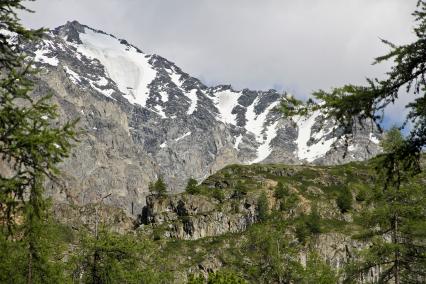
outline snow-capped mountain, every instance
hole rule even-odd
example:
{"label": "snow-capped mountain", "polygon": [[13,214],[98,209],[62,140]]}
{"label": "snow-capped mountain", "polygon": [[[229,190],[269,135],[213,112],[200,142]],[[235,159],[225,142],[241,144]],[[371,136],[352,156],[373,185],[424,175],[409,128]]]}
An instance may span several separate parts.
{"label": "snow-capped mountain", "polygon": [[[307,162],[329,164],[369,158],[379,151],[377,130],[360,129],[349,147],[349,154],[343,159],[341,141],[336,140],[333,122],[324,122],[323,116],[318,112],[309,117],[287,119],[275,110],[284,95],[272,90],[267,91],[237,90],[225,85],[209,87],[184,72],[173,63],[160,56],[146,54],[126,41],[80,24],[74,21],[50,31],[44,40],[33,46],[28,46],[27,52],[33,55],[35,64],[42,68],[35,93],[53,92],[64,118],[80,118],[80,126],[86,131],[82,141],[75,150],[75,157],[66,162],[63,167],[67,175],[66,198],[81,203],[93,201],[103,193],[113,193],[111,201],[131,211],[143,204],[148,182],[162,174],[173,192],[182,190],[187,179],[192,176],[200,180],[224,166],[234,163],[263,163],[278,162],[295,164]],[[321,125],[327,126],[321,131]]]}

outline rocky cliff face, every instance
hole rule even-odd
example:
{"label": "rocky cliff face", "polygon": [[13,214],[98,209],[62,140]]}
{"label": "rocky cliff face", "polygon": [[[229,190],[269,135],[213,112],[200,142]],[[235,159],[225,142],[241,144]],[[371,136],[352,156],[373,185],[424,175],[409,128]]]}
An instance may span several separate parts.
{"label": "rocky cliff face", "polygon": [[[265,235],[279,228],[281,237],[286,236],[298,250],[298,261],[305,267],[313,252],[343,276],[345,265],[355,258],[368,243],[351,238],[353,231],[359,229],[353,222],[352,213],[364,210],[368,204],[359,197],[361,191],[374,185],[374,176],[366,163],[332,167],[306,166],[261,165],[240,166],[236,165],[228,166],[205,180],[199,187],[199,193],[192,195],[185,193],[166,196],[149,196],[141,218],[141,231],[150,232],[155,239],[195,240],[208,244],[220,238],[225,244],[223,250],[242,251],[242,257],[247,258],[249,254],[243,244],[250,240],[250,230],[255,223],[261,235]],[[225,252],[212,250],[202,257],[198,267],[190,272],[207,274],[231,265],[226,262]],[[308,233],[305,240],[301,240],[296,228],[304,217],[310,214],[314,209],[322,220],[318,233]],[[338,206],[337,198],[344,189],[350,190],[352,198],[352,205],[348,211],[344,211]],[[266,196],[270,217],[266,223],[259,219],[259,197],[263,192]],[[380,267],[374,267],[356,281],[360,283],[378,282]],[[280,196],[276,193],[279,186],[286,187],[286,193]],[[237,188],[244,188],[244,193],[240,196],[236,194]],[[202,249],[195,245],[194,251]],[[295,203],[288,203],[292,198]],[[229,246],[232,242],[235,247]]]}
{"label": "rocky cliff face", "polygon": [[[27,52],[33,56],[36,65],[42,68],[35,94],[52,92],[61,113],[61,119],[80,119],[79,126],[83,131],[80,144],[74,149],[72,157],[62,165],[65,174],[64,189],[60,194],[55,188],[51,192],[56,199],[81,204],[93,203],[106,194],[113,194],[104,202],[121,207],[131,214],[139,213],[145,202],[148,182],[160,175],[164,176],[171,192],[181,192],[190,175],[200,181],[227,165],[235,163],[248,164],[277,162],[291,164],[311,163],[332,164],[368,158],[379,152],[378,141],[379,135],[375,129],[361,129],[350,145],[348,154],[344,159],[342,153],[342,142],[336,138],[336,129],[331,121],[324,123],[321,113],[293,120],[284,118],[275,110],[285,96],[273,90],[263,91],[242,90],[237,91],[228,86],[207,87],[201,81],[188,75],[173,63],[157,55],[148,55],[126,41],[75,22],[70,22],[49,32],[44,40],[36,45],[27,47]],[[320,130],[322,124],[327,126]]]}

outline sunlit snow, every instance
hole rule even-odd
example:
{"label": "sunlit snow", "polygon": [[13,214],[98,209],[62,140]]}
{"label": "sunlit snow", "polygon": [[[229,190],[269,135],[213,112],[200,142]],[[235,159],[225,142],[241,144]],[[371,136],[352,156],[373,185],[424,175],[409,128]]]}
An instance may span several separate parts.
{"label": "sunlit snow", "polygon": [[270,146],[270,142],[277,136],[277,131],[276,127],[278,122],[268,126],[265,132],[263,133],[264,128],[266,121],[267,115],[281,102],[277,101],[268,106],[263,112],[257,115],[255,112],[255,107],[259,100],[257,97],[252,104],[247,108],[246,115],[246,129],[254,134],[256,138],[257,142],[262,143],[257,150],[257,158],[249,163],[257,163],[265,159],[269,156],[272,151]]}
{"label": "sunlit snow", "polygon": [[176,143],[177,142],[181,140],[190,135],[191,135],[191,131],[188,132],[178,138],[175,139]]}
{"label": "sunlit snow", "polygon": [[253,163],[258,163],[262,161],[268,157],[271,154],[272,150],[270,144],[273,139],[277,136],[277,129],[278,121],[267,127],[267,129],[265,132],[266,136],[266,140],[261,144],[257,150],[257,158],[250,162]]}
{"label": "sunlit snow", "polygon": [[72,82],[75,84],[77,84],[81,82],[81,78],[77,73],[72,70],[67,66],[64,66],[64,69]]}
{"label": "sunlit snow", "polygon": [[192,114],[196,111],[198,103],[197,91],[198,90],[194,89],[188,92],[182,88],[182,84],[180,79],[181,75],[180,75],[173,70],[168,70],[168,72],[169,76],[172,81],[182,92],[190,101],[190,105],[187,111],[188,116]]}
{"label": "sunlit snow", "polygon": [[219,111],[219,120],[225,123],[227,123],[233,125],[237,125],[236,118],[236,114],[232,114],[232,110],[238,105],[238,100],[242,93],[238,92],[240,93],[229,91],[223,91],[221,92],[215,93],[213,99]]}
{"label": "sunlit snow", "polygon": [[84,43],[78,46],[78,52],[79,52],[90,58],[99,60],[105,68],[108,75],[117,85],[120,91],[124,93],[124,97],[131,103],[140,105],[144,107],[149,96],[149,90],[148,86],[155,78],[157,73],[148,62],[149,56],[139,52],[134,48],[121,44],[119,40],[108,35],[96,32],[90,29],[86,28],[84,33],[80,33],[80,40]]}
{"label": "sunlit snow", "polygon": [[185,92],[185,95],[190,99],[191,103],[189,108],[188,109],[187,114],[190,115],[194,113],[197,108],[198,99],[197,95],[197,91],[195,88],[188,93]]}
{"label": "sunlit snow", "polygon": [[167,118],[167,116],[164,111],[163,107],[160,105],[156,105],[153,110],[155,112],[160,115],[163,119]]}
{"label": "sunlit snow", "polygon": [[48,50],[40,49],[38,50],[36,50],[35,53],[34,61],[37,62],[48,64],[52,66],[58,66],[59,62],[59,60],[55,57],[48,57],[47,58],[46,53],[50,52]]}
{"label": "sunlit snow", "polygon": [[295,117],[294,119],[296,122],[298,129],[298,136],[296,142],[298,148],[297,153],[298,158],[305,161],[311,162],[323,156],[330,150],[332,145],[336,140],[338,138],[333,138],[328,140],[324,140],[323,137],[327,134],[322,131],[316,134],[313,138],[320,139],[316,144],[312,144],[308,146],[307,144],[311,137],[311,130],[316,121],[316,118],[321,115],[320,111],[315,111],[311,116],[307,117]]}
{"label": "sunlit snow", "polygon": [[235,141],[234,148],[235,149],[239,151],[239,144],[241,143],[243,136],[240,134],[236,139]]}

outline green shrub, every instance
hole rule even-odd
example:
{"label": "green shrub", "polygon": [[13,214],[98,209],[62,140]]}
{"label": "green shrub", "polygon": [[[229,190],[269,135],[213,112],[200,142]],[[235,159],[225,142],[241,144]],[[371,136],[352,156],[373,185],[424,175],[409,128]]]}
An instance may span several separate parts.
{"label": "green shrub", "polygon": [[207,284],[244,284],[249,283],[235,273],[233,272],[222,271],[218,271],[214,273],[210,273],[208,279]]}
{"label": "green shrub", "polygon": [[289,192],[288,187],[281,182],[279,182],[275,188],[275,190],[274,194],[275,198],[280,199],[287,197],[289,194]]}
{"label": "green shrub", "polygon": [[300,216],[302,217],[300,219],[296,224],[295,230],[296,236],[300,243],[305,243],[307,237],[321,233],[321,219],[316,209],[314,207],[309,215]]}
{"label": "green shrub", "polygon": [[310,233],[313,234],[317,234],[321,233],[321,223],[320,225],[321,219],[316,209],[314,207],[311,211],[311,213],[306,217],[305,222],[307,226]]}
{"label": "green shrub", "polygon": [[213,192],[213,198],[214,198],[220,202],[223,202],[225,200],[225,196],[223,190],[219,189],[214,189]]}
{"label": "green shrub", "polygon": [[296,223],[295,229],[295,233],[296,237],[301,244],[305,243],[307,238],[310,234],[309,230],[304,221]]}
{"label": "green shrub", "polygon": [[364,188],[360,188],[357,193],[356,197],[355,197],[358,202],[362,202],[366,200],[367,198],[367,190]]}
{"label": "green shrub", "polygon": [[268,200],[265,192],[262,192],[257,201],[257,209],[258,217],[259,221],[265,221],[268,219],[269,215],[269,209]]}
{"label": "green shrub", "polygon": [[200,188],[198,187],[198,183],[195,179],[191,177],[188,181],[185,190],[187,193],[192,195],[199,194],[200,192]]}
{"label": "green shrub", "polygon": [[233,197],[237,199],[240,199],[247,194],[248,190],[246,186],[240,181],[236,184]]}
{"label": "green shrub", "polygon": [[306,267],[303,272],[303,283],[311,283],[322,284],[337,283],[339,282],[337,277],[335,271],[316,254],[310,253],[307,260]]}
{"label": "green shrub", "polygon": [[206,282],[206,281],[203,276],[199,275],[200,276],[196,276],[192,274],[188,277],[188,279],[187,284],[205,284]]}
{"label": "green shrub", "polygon": [[346,188],[340,192],[336,200],[337,205],[342,213],[345,213],[349,211],[352,207],[352,195],[349,189]]}
{"label": "green shrub", "polygon": [[155,183],[152,183],[152,181],[149,185],[149,191],[159,196],[163,196],[166,194],[167,190],[167,185],[166,185],[162,176],[159,176],[159,177]]}
{"label": "green shrub", "polygon": [[299,201],[299,197],[295,194],[290,194],[290,195],[284,198],[280,203],[280,211],[287,211],[295,208],[298,201]]}

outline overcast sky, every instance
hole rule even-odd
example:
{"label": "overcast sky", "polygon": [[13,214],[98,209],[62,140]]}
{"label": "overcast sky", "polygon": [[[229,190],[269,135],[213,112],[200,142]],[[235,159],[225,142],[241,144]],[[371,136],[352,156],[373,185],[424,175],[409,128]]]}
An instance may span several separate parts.
{"label": "overcast sky", "polygon": [[366,77],[379,76],[385,72],[388,66],[371,66],[373,58],[384,54],[387,50],[378,38],[384,38],[398,44],[407,43],[413,39],[412,27],[414,23],[411,14],[418,0],[38,0],[27,5],[37,13],[21,15],[23,22],[28,26],[53,28],[71,20],[77,20],[82,23],[126,39],[146,52],[158,54],[174,62],[190,75],[197,77],[208,85],[231,84],[235,88],[268,89],[272,88],[289,91],[300,98],[306,98],[313,90],[326,89],[348,83],[363,83]]}

